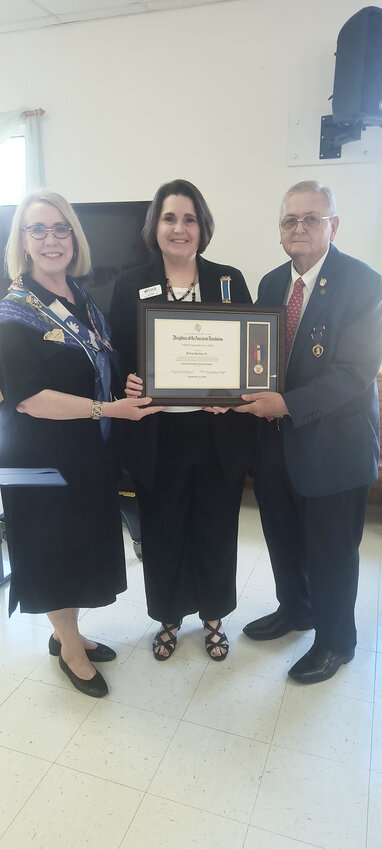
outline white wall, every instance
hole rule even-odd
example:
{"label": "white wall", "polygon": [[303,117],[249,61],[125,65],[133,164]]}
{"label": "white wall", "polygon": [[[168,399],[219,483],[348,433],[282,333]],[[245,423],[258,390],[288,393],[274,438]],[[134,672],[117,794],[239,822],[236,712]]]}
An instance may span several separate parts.
{"label": "white wall", "polygon": [[43,129],[48,185],[74,201],[150,199],[161,182],[181,176],[196,183],[207,199],[216,219],[216,234],[205,256],[241,267],[254,294],[261,275],[285,259],[278,242],[277,222],[280,198],[285,189],[300,179],[320,179],[335,190],[342,220],[337,239],[338,246],[376,266],[382,267],[381,233],[382,217],[381,164],[335,164],[288,168],[286,162],[288,113],[303,112],[331,113],[327,100],[333,89],[335,43],[342,24],[362,6],[358,0],[235,0],[203,7],[120,18],[0,35],[0,111],[24,105],[44,108]]}

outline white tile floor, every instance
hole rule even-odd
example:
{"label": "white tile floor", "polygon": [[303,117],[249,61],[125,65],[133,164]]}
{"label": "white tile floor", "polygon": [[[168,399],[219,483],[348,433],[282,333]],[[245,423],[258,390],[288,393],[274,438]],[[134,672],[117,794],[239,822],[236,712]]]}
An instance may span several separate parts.
{"label": "white tile floor", "polygon": [[51,627],[44,616],[15,615],[7,620],[7,589],[0,590],[0,849],[135,849],[363,849],[380,849],[382,828],[382,592],[380,585],[382,546],[382,506],[370,506],[361,554],[361,575],[357,614],[359,638],[356,658],[327,683],[304,688],[287,679],[287,668],[310,647],[312,634],[292,634],[272,643],[255,644],[242,635],[241,628],[249,620],[275,609],[273,582],[257,510],[250,490],[246,490],[241,515],[237,609],[225,623],[232,649],[224,664],[208,660],[197,616],[186,619],[174,657],[167,663],[156,663],[150,652],[155,627],[146,614],[142,569],[126,536],[129,590],[110,608],[82,612],[82,632],[115,646],[119,659],[100,668],[109,684],[110,695],[99,702],[76,692],[46,649]]}

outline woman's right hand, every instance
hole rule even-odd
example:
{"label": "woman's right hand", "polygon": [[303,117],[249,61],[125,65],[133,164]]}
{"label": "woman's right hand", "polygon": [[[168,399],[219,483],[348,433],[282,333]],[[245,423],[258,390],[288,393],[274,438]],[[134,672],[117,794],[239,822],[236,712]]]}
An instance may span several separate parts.
{"label": "woman's right hand", "polygon": [[128,397],[132,397],[136,398],[142,395],[142,390],[143,380],[135,374],[131,373],[127,376],[125,388],[125,393]]}

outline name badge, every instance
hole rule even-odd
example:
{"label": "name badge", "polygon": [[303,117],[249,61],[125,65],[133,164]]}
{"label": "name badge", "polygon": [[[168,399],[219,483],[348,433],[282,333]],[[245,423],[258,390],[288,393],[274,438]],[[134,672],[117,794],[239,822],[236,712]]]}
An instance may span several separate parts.
{"label": "name badge", "polygon": [[153,285],[146,288],[142,289],[139,290],[139,295],[140,299],[143,299],[162,294],[162,286],[159,284],[155,285]]}

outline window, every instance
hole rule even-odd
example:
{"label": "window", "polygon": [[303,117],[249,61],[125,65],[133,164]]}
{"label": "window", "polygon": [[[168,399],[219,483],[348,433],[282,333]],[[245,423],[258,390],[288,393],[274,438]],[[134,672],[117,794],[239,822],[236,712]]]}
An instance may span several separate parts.
{"label": "window", "polygon": [[12,137],[0,145],[0,205],[14,205],[19,203],[25,194],[26,190],[26,160],[25,137],[22,135]]}

